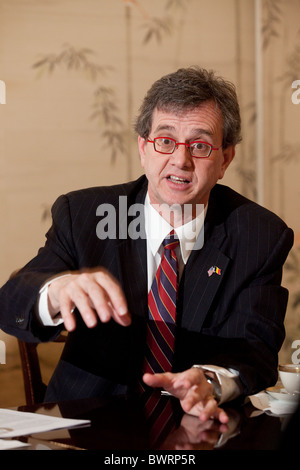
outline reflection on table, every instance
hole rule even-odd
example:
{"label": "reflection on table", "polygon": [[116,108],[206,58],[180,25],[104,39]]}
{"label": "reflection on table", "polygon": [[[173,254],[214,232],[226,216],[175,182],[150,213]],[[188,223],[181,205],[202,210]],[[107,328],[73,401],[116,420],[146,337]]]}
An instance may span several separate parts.
{"label": "reflection on table", "polygon": [[[288,423],[290,416],[281,418],[258,412],[250,403],[246,405],[236,404],[224,407],[229,416],[229,425],[223,425],[213,420],[203,423],[197,418],[183,413],[178,400],[172,397],[162,396],[159,391],[139,396],[120,396],[108,399],[90,399],[32,406],[22,406],[17,410],[48,414],[67,418],[86,419],[91,420],[91,426],[83,428],[53,431],[20,438],[31,445],[28,449],[55,449],[120,450],[202,450],[253,449],[276,450],[280,447],[284,430]],[[152,403],[158,413],[149,412],[149,407]],[[171,409],[171,413],[168,417],[167,409]],[[167,424],[165,427],[164,420],[167,416]]]}

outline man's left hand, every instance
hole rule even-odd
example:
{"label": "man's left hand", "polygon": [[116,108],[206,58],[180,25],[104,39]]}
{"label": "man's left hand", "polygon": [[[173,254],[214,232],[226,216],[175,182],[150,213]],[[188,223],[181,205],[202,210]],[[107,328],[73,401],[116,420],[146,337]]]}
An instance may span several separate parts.
{"label": "man's left hand", "polygon": [[223,409],[219,408],[217,402],[213,396],[213,388],[211,384],[207,382],[203,370],[196,368],[192,368],[183,372],[177,373],[171,373],[169,372],[157,374],[151,374],[147,373],[143,375],[143,380],[148,386],[156,388],[162,388],[179,399],[183,410],[187,413],[198,417],[202,421],[206,421],[210,419],[216,419],[225,424],[227,423],[229,418]]}

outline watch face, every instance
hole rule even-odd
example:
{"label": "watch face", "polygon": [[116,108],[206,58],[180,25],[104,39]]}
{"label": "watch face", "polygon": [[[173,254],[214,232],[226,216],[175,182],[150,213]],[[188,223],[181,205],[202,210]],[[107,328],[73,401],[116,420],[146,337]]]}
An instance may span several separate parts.
{"label": "watch face", "polygon": [[[205,378],[206,378],[207,382],[211,384],[213,388],[213,390],[212,394],[214,398],[218,403],[220,402],[222,393],[221,392],[221,386],[218,378],[216,372],[212,371],[206,369],[205,366],[197,365],[193,365],[193,367],[203,370]],[[213,374],[213,376],[212,376],[208,374]]]}
{"label": "watch face", "polygon": [[219,382],[217,378],[213,378],[209,376],[206,374],[204,374],[207,381],[207,382],[211,384],[213,388],[213,393],[214,399],[218,402],[220,401],[221,397],[221,390]]}

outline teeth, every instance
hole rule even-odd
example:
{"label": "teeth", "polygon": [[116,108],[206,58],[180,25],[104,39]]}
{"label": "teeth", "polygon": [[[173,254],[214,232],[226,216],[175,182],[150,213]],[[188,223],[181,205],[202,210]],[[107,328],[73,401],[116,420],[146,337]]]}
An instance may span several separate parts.
{"label": "teeth", "polygon": [[186,179],[182,178],[180,178],[174,175],[170,175],[169,178],[171,180],[174,182],[184,183],[189,182]]}

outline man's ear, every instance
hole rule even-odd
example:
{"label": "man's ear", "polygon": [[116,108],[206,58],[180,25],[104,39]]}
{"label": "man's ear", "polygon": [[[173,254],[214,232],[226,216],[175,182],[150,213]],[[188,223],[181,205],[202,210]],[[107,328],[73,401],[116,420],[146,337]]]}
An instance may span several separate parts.
{"label": "man's ear", "polygon": [[232,161],[235,155],[235,146],[230,146],[228,147],[222,151],[223,155],[223,161],[221,167],[219,178],[220,179],[222,179],[223,178],[228,167]]}
{"label": "man's ear", "polygon": [[144,168],[145,154],[145,146],[146,142],[145,139],[140,136],[138,136],[138,145],[139,151],[141,162],[142,167]]}

